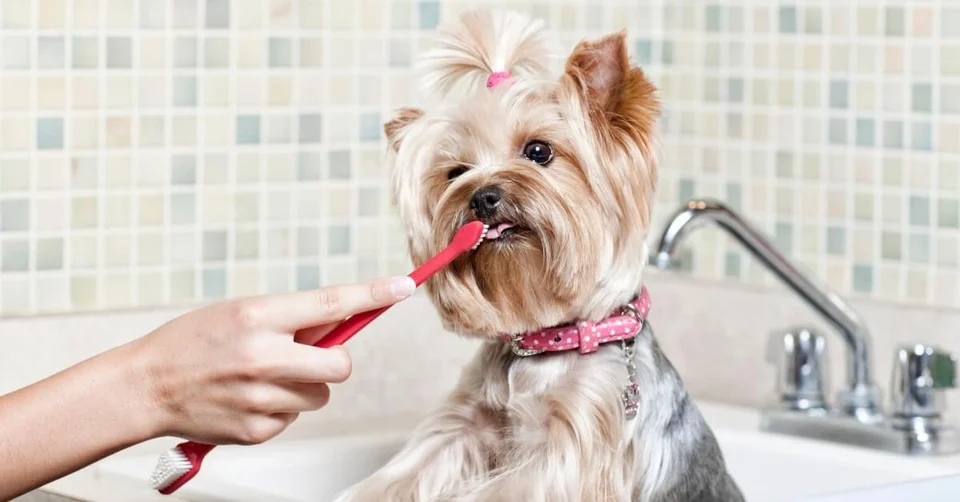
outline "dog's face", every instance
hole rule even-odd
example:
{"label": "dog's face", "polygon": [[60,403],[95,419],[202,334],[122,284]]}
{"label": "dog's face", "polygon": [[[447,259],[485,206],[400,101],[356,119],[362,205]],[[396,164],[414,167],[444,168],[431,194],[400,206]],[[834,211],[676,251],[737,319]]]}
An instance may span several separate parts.
{"label": "dog's face", "polygon": [[630,66],[622,32],[592,42],[581,42],[569,57],[562,77],[553,82],[511,81],[478,92],[449,106],[426,113],[416,109],[402,109],[384,128],[394,151],[393,192],[408,237],[412,259],[418,265],[446,246],[458,228],[476,218],[489,225],[490,232],[477,250],[467,253],[429,281],[427,287],[448,329],[464,334],[486,336],[519,333],[583,317],[606,315],[603,310],[627,301],[637,291],[646,253],[644,240],[648,227],[656,175],[654,157],[659,106],[654,88],[639,69]]}

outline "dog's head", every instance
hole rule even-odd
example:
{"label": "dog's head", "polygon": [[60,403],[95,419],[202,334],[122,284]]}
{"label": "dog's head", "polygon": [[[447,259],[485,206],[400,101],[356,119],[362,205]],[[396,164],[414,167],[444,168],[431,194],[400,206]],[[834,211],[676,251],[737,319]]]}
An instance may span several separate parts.
{"label": "dog's head", "polygon": [[[461,333],[485,336],[518,333],[576,319],[602,316],[637,292],[646,255],[645,245],[656,178],[656,122],[660,111],[655,89],[639,68],[630,65],[624,32],[577,44],[558,79],[545,76],[549,57],[538,25],[514,13],[473,12],[462,18],[459,27],[442,33],[438,48],[424,57],[429,70],[424,73],[431,92],[447,95],[460,84],[467,94],[429,111],[410,108],[399,110],[384,128],[392,150],[393,191],[414,263],[419,264],[446,246],[458,227],[476,218],[490,225],[490,231],[478,250],[465,254],[426,285],[448,329]],[[512,78],[498,84],[489,74],[508,71]]]}

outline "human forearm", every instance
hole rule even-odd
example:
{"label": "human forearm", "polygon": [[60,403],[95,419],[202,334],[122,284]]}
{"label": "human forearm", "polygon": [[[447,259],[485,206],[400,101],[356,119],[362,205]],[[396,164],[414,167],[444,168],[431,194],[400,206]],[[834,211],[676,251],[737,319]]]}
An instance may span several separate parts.
{"label": "human forearm", "polygon": [[0,500],[6,500],[70,473],[129,446],[158,435],[158,417],[157,406],[148,390],[146,374],[142,370],[135,344],[120,347],[74,366],[35,384],[0,398]]}

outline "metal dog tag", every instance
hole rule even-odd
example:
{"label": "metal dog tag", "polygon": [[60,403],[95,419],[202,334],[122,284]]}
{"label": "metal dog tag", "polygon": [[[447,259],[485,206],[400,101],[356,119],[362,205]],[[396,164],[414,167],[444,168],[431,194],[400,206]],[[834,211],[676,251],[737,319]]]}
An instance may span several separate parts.
{"label": "metal dog tag", "polygon": [[622,352],[624,356],[628,379],[626,384],[622,393],[622,401],[627,420],[631,420],[637,416],[640,397],[639,394],[639,387],[637,381],[637,369],[634,362],[634,348],[635,338],[622,341]]}

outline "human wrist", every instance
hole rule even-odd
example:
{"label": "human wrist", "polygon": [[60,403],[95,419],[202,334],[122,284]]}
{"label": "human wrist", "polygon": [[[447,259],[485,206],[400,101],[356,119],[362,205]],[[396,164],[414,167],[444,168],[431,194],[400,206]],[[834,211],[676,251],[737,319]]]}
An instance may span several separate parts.
{"label": "human wrist", "polygon": [[148,344],[142,339],[116,348],[103,354],[106,363],[116,368],[113,374],[117,381],[116,387],[127,401],[130,433],[136,443],[162,436],[169,430],[167,415],[162,405],[161,392],[162,386],[159,380],[163,374],[151,352]]}

